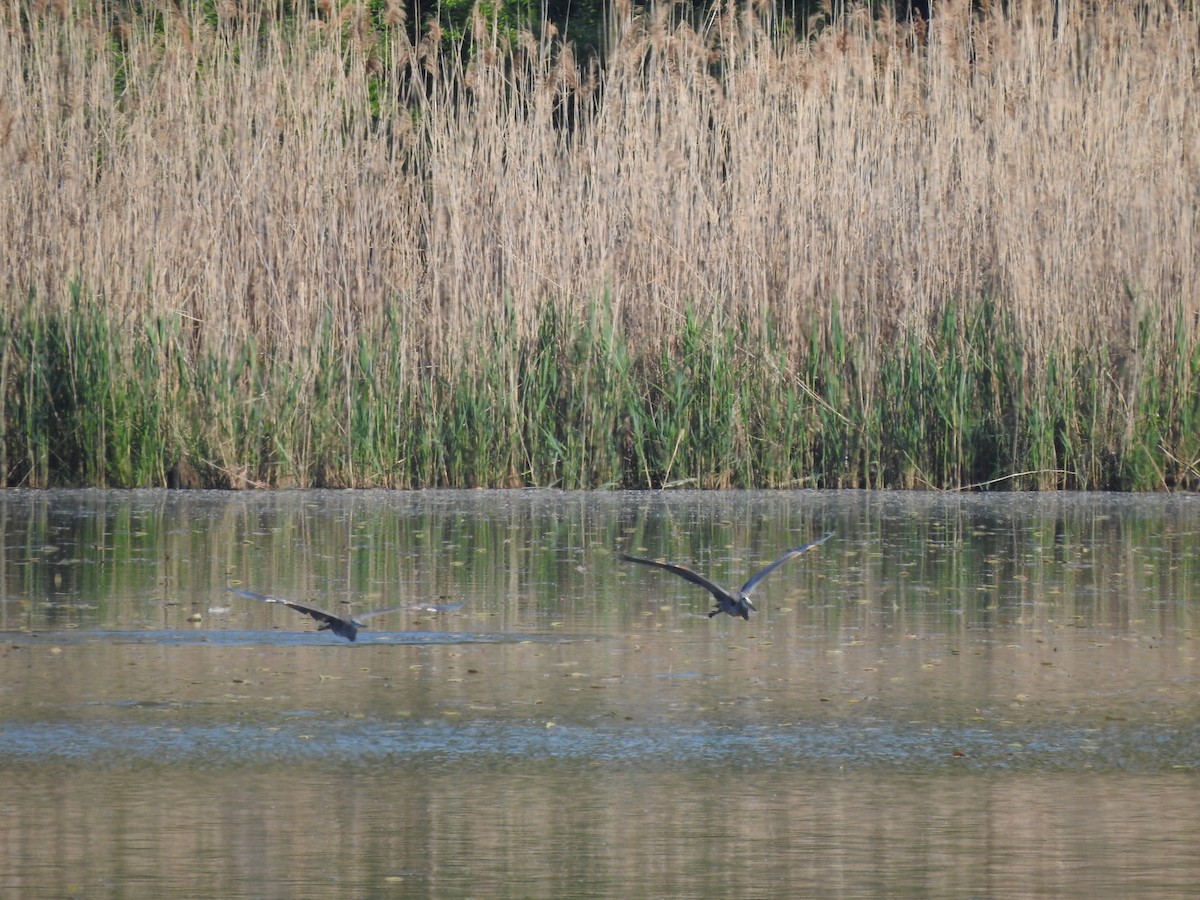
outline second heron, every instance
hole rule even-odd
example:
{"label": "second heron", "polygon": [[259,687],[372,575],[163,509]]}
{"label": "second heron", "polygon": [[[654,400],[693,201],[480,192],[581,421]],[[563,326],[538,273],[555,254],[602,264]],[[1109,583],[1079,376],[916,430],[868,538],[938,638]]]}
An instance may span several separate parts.
{"label": "second heron", "polygon": [[805,545],[789,550],[779,558],[755,574],[737,592],[731,592],[684,566],[645,558],[634,557],[623,553],[619,556],[622,560],[664,569],[708,590],[715,597],[717,605],[708,615],[710,619],[722,612],[732,616],[749,620],[751,611],[757,611],[749,596],[759,582],[779,566],[828,540],[834,535],[830,533]]}

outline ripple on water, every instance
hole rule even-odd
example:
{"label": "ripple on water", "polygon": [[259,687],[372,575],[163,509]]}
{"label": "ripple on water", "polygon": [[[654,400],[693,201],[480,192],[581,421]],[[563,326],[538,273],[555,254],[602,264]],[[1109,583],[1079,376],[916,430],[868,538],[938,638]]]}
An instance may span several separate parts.
{"label": "ripple on water", "polygon": [[730,770],[783,766],[894,771],[997,770],[1162,772],[1200,769],[1200,726],[1117,723],[1104,728],[1056,727],[988,729],[980,727],[930,726],[891,723],[733,727],[702,722],[690,727],[658,727],[641,723],[561,724],[539,720],[409,721],[337,720],[288,716],[271,725],[138,725],[111,723],[8,723],[0,734],[0,763],[51,762],[84,766],[189,765],[205,768],[288,762],[425,770],[448,766],[482,769],[550,764],[635,766],[649,769],[686,767]]}
{"label": "ripple on water", "polygon": [[[93,643],[177,646],[186,645],[235,646],[292,646],[332,644],[350,646],[349,642],[318,630],[280,631],[154,630],[139,631],[109,630],[60,630],[17,634],[21,645],[67,646]],[[487,632],[455,631],[365,632],[360,632],[356,644],[423,645],[545,643],[559,644],[596,639],[559,633]]]}

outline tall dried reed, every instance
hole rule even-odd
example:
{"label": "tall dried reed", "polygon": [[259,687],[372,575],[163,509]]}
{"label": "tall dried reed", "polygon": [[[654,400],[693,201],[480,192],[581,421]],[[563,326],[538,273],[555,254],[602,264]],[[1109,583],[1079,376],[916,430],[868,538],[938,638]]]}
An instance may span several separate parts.
{"label": "tall dried reed", "polygon": [[372,19],[363,4],[280,21],[274,3],[163,7],[148,17],[115,5],[17,1],[0,13],[0,300],[4,308],[4,469],[9,482],[153,483],[178,458],[199,466],[211,481],[315,484],[811,484],[953,486],[995,479],[1007,486],[1159,487],[1200,481],[1197,206],[1200,199],[1200,15],[1191,6],[1013,2],[974,12],[964,0],[947,0],[921,32],[853,10],[804,39],[771,36],[752,13],[728,5],[697,25],[666,4],[642,14],[618,2],[603,70],[577,64],[568,47],[527,36],[512,44],[477,20],[470,53],[448,52],[435,32],[414,46],[397,16]]}

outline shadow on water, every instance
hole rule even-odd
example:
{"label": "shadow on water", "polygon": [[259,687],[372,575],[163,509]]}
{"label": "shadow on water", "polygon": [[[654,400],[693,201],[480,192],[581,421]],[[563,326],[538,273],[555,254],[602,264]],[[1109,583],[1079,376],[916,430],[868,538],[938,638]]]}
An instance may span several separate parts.
{"label": "shadow on water", "polygon": [[[110,647],[123,644],[167,646],[203,645],[212,646],[323,646],[330,643],[329,637],[315,630],[294,632],[270,631],[163,630],[123,631],[114,629],[93,631],[73,630],[50,632],[14,632],[7,635],[15,640],[13,646],[34,648],[40,646],[61,649],[66,646],[99,645]],[[552,634],[539,634],[431,631],[379,632],[361,635],[358,643],[405,645],[547,642],[558,643],[589,639]],[[0,632],[0,638],[7,636]]]}
{"label": "shadow on water", "polygon": [[[611,495],[504,492],[210,494],[203,492],[0,492],[0,775],[0,895],[327,896],[331,895],[532,896],[1188,896],[1200,879],[1198,652],[1200,509],[1190,497],[1006,496],[1001,498],[825,492]],[[830,530],[837,537],[760,584],[751,621],[705,618],[711,598],[693,585],[621,563],[621,551],[687,563],[732,586],[779,553]],[[379,618],[351,645],[288,609],[227,596],[227,583],[321,604],[342,614],[401,603],[411,607]]]}

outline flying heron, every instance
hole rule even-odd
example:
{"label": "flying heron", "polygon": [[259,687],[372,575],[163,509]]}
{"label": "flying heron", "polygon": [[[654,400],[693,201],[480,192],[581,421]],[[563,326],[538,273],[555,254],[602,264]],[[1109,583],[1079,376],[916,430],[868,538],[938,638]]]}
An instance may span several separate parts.
{"label": "flying heron", "polygon": [[240,589],[228,587],[228,591],[245,598],[284,605],[309,616],[319,623],[318,630],[327,630],[352,642],[356,641],[358,630],[365,627],[365,621],[371,618],[408,608],[400,606],[363,613],[358,618],[338,616],[315,607],[281,598]]}
{"label": "flying heron", "polygon": [[749,596],[760,581],[782,564],[823,543],[833,536],[832,532],[805,545],[789,550],[779,558],[755,574],[737,592],[730,592],[701,575],[684,566],[621,554],[622,560],[664,569],[708,590],[716,599],[717,606],[708,615],[709,619],[722,612],[735,617],[739,616],[748,621],[750,612],[757,611]]}

